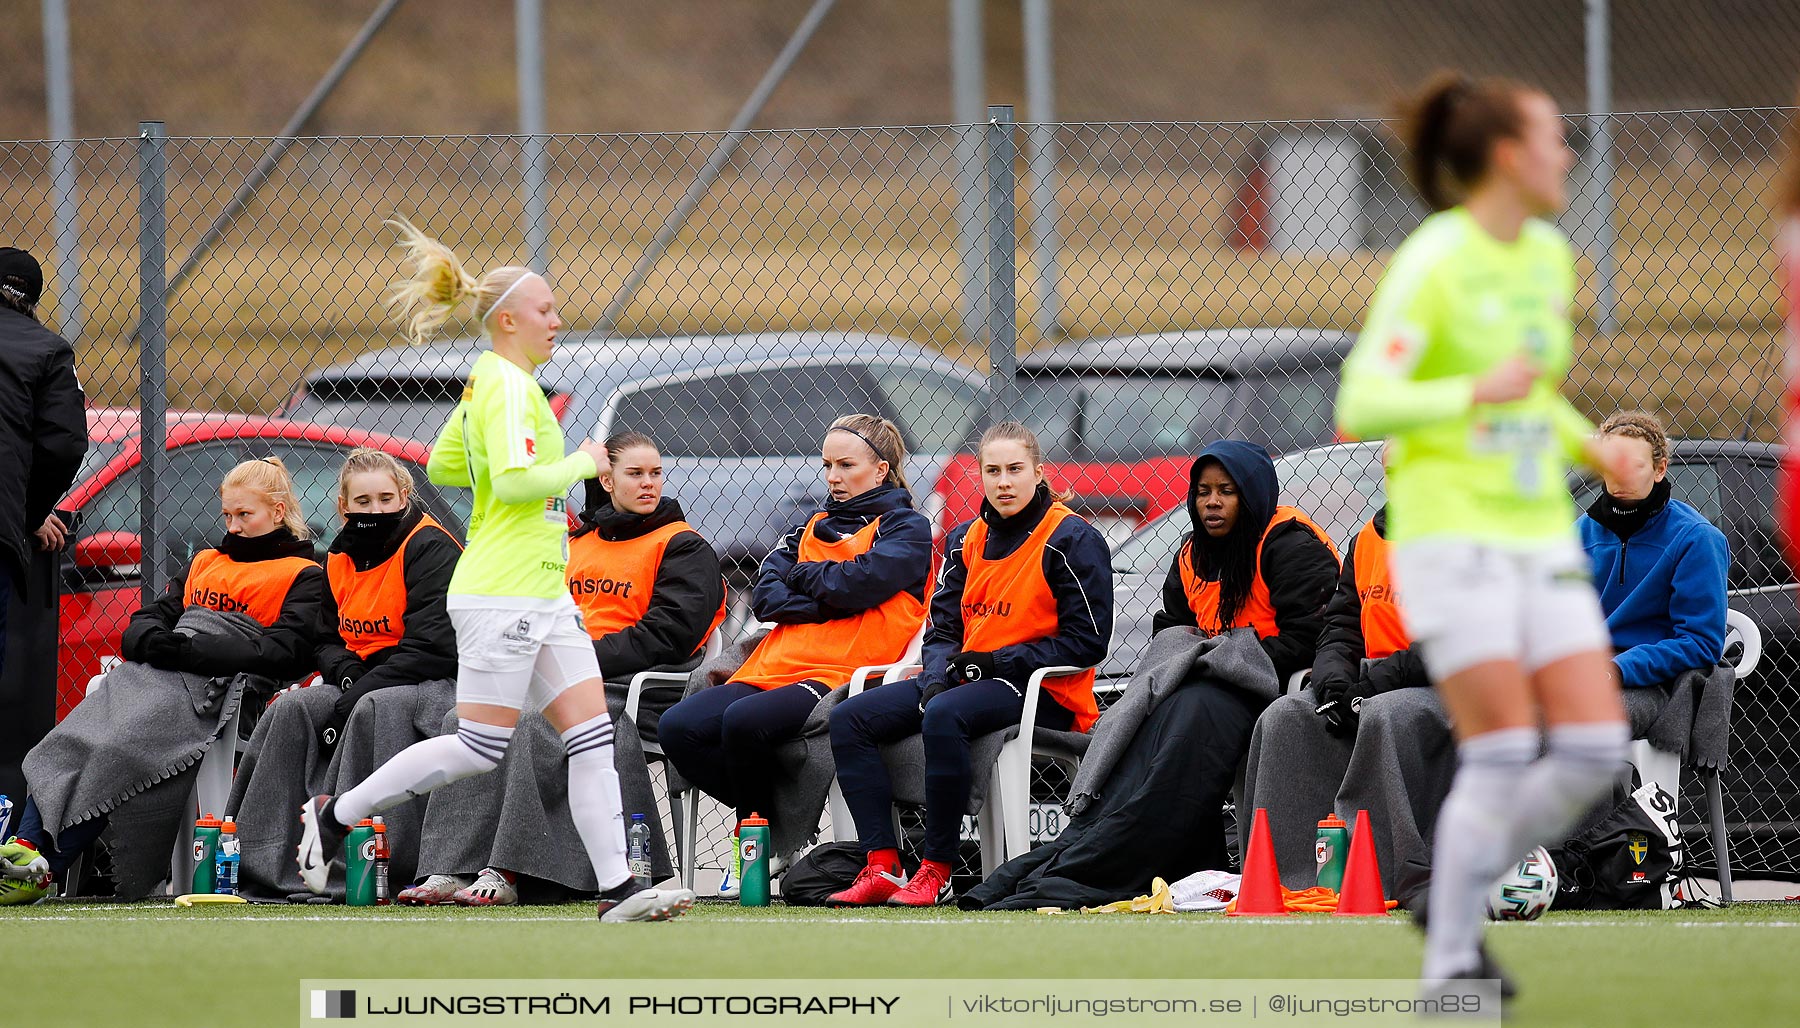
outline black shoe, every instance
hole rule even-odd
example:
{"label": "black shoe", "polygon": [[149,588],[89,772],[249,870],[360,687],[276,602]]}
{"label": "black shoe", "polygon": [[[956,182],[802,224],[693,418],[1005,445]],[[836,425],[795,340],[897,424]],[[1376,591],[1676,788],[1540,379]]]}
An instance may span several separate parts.
{"label": "black shoe", "polygon": [[[1517,995],[1517,986],[1487,951],[1484,940],[1478,942],[1477,950],[1480,963],[1477,968],[1467,973],[1451,976],[1455,979],[1498,979],[1500,991],[1502,1000],[1511,1000]],[[1424,935],[1428,929],[1428,908],[1425,894],[1421,893],[1413,902],[1411,910],[1413,925]]]}

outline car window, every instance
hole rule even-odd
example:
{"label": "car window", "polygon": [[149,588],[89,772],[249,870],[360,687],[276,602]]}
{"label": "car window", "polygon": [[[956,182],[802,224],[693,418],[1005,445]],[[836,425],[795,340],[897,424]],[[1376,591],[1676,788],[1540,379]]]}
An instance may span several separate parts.
{"label": "car window", "polygon": [[1277,452],[1290,452],[1328,442],[1333,437],[1336,376],[1328,370],[1289,369],[1271,372],[1268,376],[1255,378],[1241,428],[1244,437],[1259,441]]}
{"label": "car window", "polygon": [[1171,511],[1153,520],[1120,544],[1114,552],[1113,561],[1115,573],[1148,575],[1166,573],[1184,535],[1192,529],[1192,519],[1184,506]]}
{"label": "car window", "polygon": [[1362,443],[1315,448],[1281,457],[1275,461],[1280,488],[1280,503],[1298,507],[1325,530],[1340,551],[1385,501],[1385,476],[1378,444]]}
{"label": "car window", "polygon": [[[1672,462],[1667,473],[1672,498],[1688,503],[1710,522],[1722,529],[1726,527],[1719,469],[1715,464],[1703,461],[1691,462]],[[1600,479],[1588,477],[1582,480],[1574,491],[1575,500],[1580,510],[1585,512],[1600,492],[1602,485]]]}
{"label": "car window", "polygon": [[950,454],[969,436],[985,412],[985,393],[971,384],[947,375],[915,367],[875,366],[870,371],[902,429],[911,453]]}
{"label": "car window", "polygon": [[437,403],[429,402],[339,400],[321,400],[308,396],[293,405],[284,416],[292,420],[346,427],[430,443],[434,440],[455,405],[454,401]]}
{"label": "car window", "polygon": [[1086,390],[1080,432],[1085,452],[1096,457],[1131,460],[1152,456],[1196,453],[1207,444],[1229,434],[1233,409],[1235,382],[1213,379],[1130,377],[1096,377],[1083,380]]}
{"label": "car window", "polygon": [[1732,588],[1763,588],[1792,585],[1796,580],[1782,549],[1772,507],[1772,500],[1775,495],[1776,467],[1746,460],[1734,461],[1744,480],[1738,494],[1746,498],[1747,510],[1739,510],[1733,524],[1722,521],[1713,522],[1727,532],[1732,550],[1732,567],[1728,585]]}
{"label": "car window", "polygon": [[831,365],[741,373],[739,391],[746,417],[743,430],[748,457],[786,457],[818,454],[822,438],[832,422],[844,415],[866,413],[887,416],[890,410],[871,376],[863,368],[845,365]]}
{"label": "car window", "polygon": [[739,428],[743,406],[735,391],[737,376],[709,376],[678,381],[628,392],[621,397],[607,432],[639,431],[655,439],[665,457],[735,457],[745,455]]}
{"label": "car window", "polygon": [[[160,480],[164,501],[159,510],[159,535],[165,547],[164,567],[170,576],[181,576],[195,552],[213,545],[224,532],[217,488],[225,473],[243,458],[240,450],[228,445],[186,446],[169,453],[166,468]],[[142,515],[139,464],[108,485],[81,512],[80,532],[85,537],[104,532],[140,532]]]}
{"label": "car window", "polygon": [[1083,390],[1078,379],[1057,377],[1033,378],[1021,377],[1017,384],[1017,398],[1008,408],[1008,417],[1032,428],[1038,436],[1046,461],[1067,461],[1078,444],[1074,431]]}

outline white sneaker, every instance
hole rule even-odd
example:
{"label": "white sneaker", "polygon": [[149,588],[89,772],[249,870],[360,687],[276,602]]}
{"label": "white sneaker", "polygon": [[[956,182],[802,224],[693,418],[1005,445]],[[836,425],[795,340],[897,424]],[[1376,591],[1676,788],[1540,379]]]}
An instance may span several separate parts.
{"label": "white sneaker", "polygon": [[342,846],[348,830],[326,822],[330,820],[322,814],[332,798],[328,794],[310,798],[301,808],[302,837],[297,849],[299,872],[308,889],[319,896],[325,893],[333,854]]}
{"label": "white sneaker", "polygon": [[692,908],[696,897],[692,890],[682,889],[666,890],[647,888],[628,892],[634,885],[628,881],[613,893],[626,893],[623,897],[604,893],[598,904],[599,920],[604,923],[667,921],[680,916]]}
{"label": "white sneaker", "polygon": [[735,876],[731,867],[727,867],[724,871],[718,891],[718,898],[726,900],[736,900],[740,898],[741,892],[739,879]]}
{"label": "white sneaker", "polygon": [[401,891],[396,898],[398,903],[405,905],[438,905],[454,903],[454,893],[469,886],[470,882],[466,877],[441,874],[433,874],[420,884]]}
{"label": "white sneaker", "polygon": [[498,871],[492,868],[484,868],[470,886],[455,892],[452,898],[459,906],[515,905],[518,901],[517,888]]}

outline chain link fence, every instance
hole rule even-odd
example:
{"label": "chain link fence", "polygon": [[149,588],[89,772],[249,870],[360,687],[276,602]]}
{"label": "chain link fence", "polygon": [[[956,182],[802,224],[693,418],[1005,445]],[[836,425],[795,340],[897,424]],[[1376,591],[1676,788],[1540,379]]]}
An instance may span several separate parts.
{"label": "chain link fence", "polygon": [[[541,151],[550,275],[567,325],[540,377],[571,440],[636,428],[663,445],[670,493],[728,564],[736,631],[750,619],[745,588],[760,556],[825,497],[815,454],[825,426],[845,412],[878,412],[902,424],[914,499],[940,533],[976,514],[981,494],[970,443],[994,418],[1017,417],[1040,431],[1052,477],[1115,544],[1118,599],[1114,639],[1101,684],[1108,699],[1136,660],[1187,517],[1181,508],[1190,458],[1216,438],[1248,437],[1280,453],[1284,492],[1345,542],[1379,502],[1380,475],[1369,446],[1331,446],[1336,373],[1390,251],[1420,219],[1384,126],[1376,122],[1013,125],[1002,108],[991,125],[611,136],[349,138],[273,139],[142,139],[0,144],[14,243],[49,256],[56,238],[76,239],[87,301],[77,347],[95,442],[66,506],[79,512],[79,539],[65,565],[58,716],[116,655],[123,622],[142,600],[220,533],[215,484],[237,460],[276,452],[293,468],[309,522],[325,543],[336,532],[336,468],[351,445],[377,444],[414,463],[424,504],[460,527],[468,496],[424,484],[425,451],[479,345],[469,323],[438,345],[408,347],[382,306],[401,264],[383,219],[402,214],[450,244],[475,270],[525,261],[520,183]],[[1595,419],[1624,406],[1654,410],[1685,440],[1676,450],[1675,490],[1728,532],[1733,602],[1761,625],[1767,653],[1737,694],[1726,806],[1737,873],[1800,879],[1800,662],[1793,581],[1777,552],[1770,515],[1781,360],[1767,193],[1786,110],[1638,114],[1570,123],[1580,162],[1563,226],[1584,254],[1573,397]],[[1060,773],[1043,768],[1033,817],[1055,834]],[[149,469],[140,464],[140,410],[152,435],[166,401],[166,449]],[[60,157],[78,188],[58,215],[50,170]],[[1028,180],[1025,159],[1042,145],[1055,179]]]}

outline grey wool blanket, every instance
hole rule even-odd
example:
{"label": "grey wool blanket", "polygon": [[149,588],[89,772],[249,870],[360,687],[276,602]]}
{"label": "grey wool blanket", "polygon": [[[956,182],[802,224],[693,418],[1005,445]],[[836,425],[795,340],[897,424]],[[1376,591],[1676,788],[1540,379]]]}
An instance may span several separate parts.
{"label": "grey wool blanket", "polygon": [[[418,848],[417,878],[438,873],[471,876],[490,865],[552,883],[577,893],[592,894],[599,890],[592,863],[576,829],[568,805],[567,759],[560,734],[539,713],[522,715],[505,756],[495,771],[454,782],[429,795]],[[658,882],[673,875],[654,789],[636,725],[622,713],[629,679],[606,685],[609,712],[614,720],[614,767],[618,776],[624,820],[628,828],[633,814],[643,814],[650,829],[652,877]],[[455,731],[456,717],[452,714],[444,719],[444,732]],[[645,706],[655,716],[668,703]]]}
{"label": "grey wool blanket", "polygon": [[[71,825],[112,813],[135,796],[192,768],[219,739],[224,726],[238,708],[248,676],[235,676],[221,695],[207,676],[161,670],[130,661],[116,668],[27,755],[23,767],[32,796],[53,839]],[[264,631],[262,626],[242,614],[216,612],[206,608],[188,608],[174,629],[189,635],[219,635],[252,638]],[[174,839],[172,834],[160,842],[164,876]]]}
{"label": "grey wool blanket", "polygon": [[[777,855],[790,858],[817,839],[826,800],[836,772],[830,744],[828,720],[831,709],[844,698],[846,690],[837,687],[820,699],[804,723],[799,737],[778,747],[777,758],[785,773],[778,778],[775,791],[775,809],[766,815],[770,821],[771,843]],[[728,682],[744,663],[767,632],[756,632],[730,645],[690,674],[684,697]],[[691,788],[672,765],[669,769],[671,788]]]}
{"label": "grey wool blanket", "polygon": [[1280,689],[1274,667],[1252,629],[1240,628],[1210,638],[1191,627],[1171,627],[1154,636],[1128,686],[1094,727],[1091,740],[1071,786],[1068,808],[1071,815],[1080,815],[1098,799],[1113,769],[1152,710],[1170,694],[1187,682],[1205,678],[1246,692],[1265,701],[1275,699]]}
{"label": "grey wool blanket", "polygon": [[[309,796],[346,791],[382,763],[411,744],[436,734],[454,702],[454,683],[447,679],[380,689],[362,698],[345,725],[338,745],[328,750],[320,745],[320,731],[329,721],[340,690],[330,686],[314,686],[280,695],[267,709],[240,758],[226,812],[235,817],[241,838],[240,893],[250,900],[280,902],[307,889],[299,877],[295,855],[300,836],[299,807]],[[390,845],[390,890],[396,894],[412,874],[418,851],[420,801],[411,801],[383,814]],[[344,887],[342,874],[334,872],[327,894],[341,901]]]}

